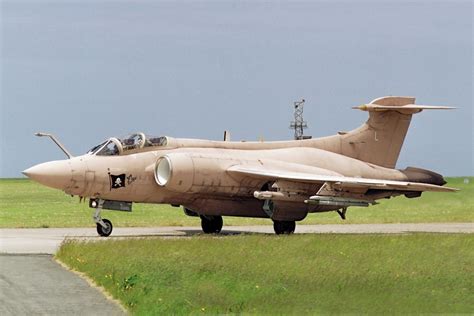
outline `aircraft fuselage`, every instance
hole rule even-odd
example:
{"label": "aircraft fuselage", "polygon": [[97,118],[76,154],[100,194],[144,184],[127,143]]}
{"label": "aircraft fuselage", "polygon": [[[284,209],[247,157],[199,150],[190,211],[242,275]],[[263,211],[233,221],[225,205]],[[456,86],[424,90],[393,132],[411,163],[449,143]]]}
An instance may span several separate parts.
{"label": "aircraft fuselage", "polygon": [[118,210],[131,208],[131,202],[170,204],[176,206],[183,206],[187,215],[200,216],[204,232],[218,232],[222,227],[222,215],[272,218],[276,233],[292,233],[295,227],[294,222],[302,219],[310,212],[320,212],[337,210],[343,220],[348,206],[368,206],[377,200],[403,194],[408,198],[419,197],[423,191],[450,192],[456,189],[441,187],[446,183],[441,175],[428,170],[410,167],[403,170],[394,169],[413,114],[418,113],[425,109],[447,109],[451,108],[414,104],[415,99],[411,97],[389,97],[377,98],[370,103],[355,108],[369,112],[369,120],[357,129],[322,138],[288,141],[266,142],[240,142],[181,139],[147,136],[142,133],[136,133],[122,139],[112,138],[96,146],[84,155],[73,157],[53,135],[41,133],[36,136],[49,136],[70,159],[44,163],[25,170],[24,174],[42,184],[62,190],[68,194],[90,198],[91,207],[97,208],[94,217],[100,235],[108,236],[112,228],[110,221],[100,219],[101,207]]}

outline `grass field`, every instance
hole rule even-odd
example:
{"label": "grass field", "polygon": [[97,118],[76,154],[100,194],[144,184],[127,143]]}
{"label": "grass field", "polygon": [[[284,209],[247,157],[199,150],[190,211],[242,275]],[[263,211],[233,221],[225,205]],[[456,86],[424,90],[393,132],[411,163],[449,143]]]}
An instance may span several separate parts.
{"label": "grass field", "polygon": [[157,238],[151,239],[113,240],[93,242],[72,241],[65,243],[57,254],[57,258],[74,269],[83,272],[124,304],[133,314],[142,315],[190,314],[206,313],[217,314],[240,313],[265,314],[366,313],[371,314],[474,313],[474,234],[413,234],[408,235],[312,235],[276,236],[248,235],[217,237],[209,236],[172,239]]}
{"label": "grass field", "polygon": [[[315,214],[311,214],[300,224],[353,223],[435,222],[474,222],[474,177],[469,177],[469,185],[463,182],[464,178],[448,178],[448,185],[462,190],[456,193],[423,193],[422,198],[410,199],[399,197],[388,200],[384,200],[378,205],[367,208],[359,208],[355,207],[348,210],[346,221],[342,221],[335,212]],[[80,203],[77,197],[73,198],[60,191],[48,188],[26,179],[1,179],[0,184],[0,227],[81,227],[94,226],[91,216],[92,212],[87,203]],[[198,218],[185,216],[180,208],[175,208],[165,205],[134,204],[134,211],[130,213],[104,211],[103,217],[108,218],[117,226],[184,226],[201,225]],[[269,219],[259,219],[226,217],[223,224],[228,225],[271,224]]]}

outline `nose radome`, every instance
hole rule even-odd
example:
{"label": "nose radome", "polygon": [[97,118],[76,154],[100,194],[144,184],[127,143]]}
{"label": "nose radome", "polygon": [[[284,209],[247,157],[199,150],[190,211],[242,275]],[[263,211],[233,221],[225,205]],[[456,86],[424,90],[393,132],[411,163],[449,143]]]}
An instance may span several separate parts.
{"label": "nose radome", "polygon": [[22,173],[33,180],[47,186],[54,188],[63,190],[69,186],[70,186],[72,178],[72,172],[69,160],[60,160],[58,161],[53,161],[40,164],[34,166],[30,168],[23,171]]}

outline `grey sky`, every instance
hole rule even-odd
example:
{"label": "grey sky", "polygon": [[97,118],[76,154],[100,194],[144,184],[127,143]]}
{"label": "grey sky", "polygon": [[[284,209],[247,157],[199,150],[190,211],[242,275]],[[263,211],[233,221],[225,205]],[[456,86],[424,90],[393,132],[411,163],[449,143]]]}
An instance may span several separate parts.
{"label": "grey sky", "polygon": [[384,95],[414,95],[420,104],[451,105],[459,107],[456,111],[424,112],[414,117],[397,167],[416,166],[431,169],[447,175],[474,175],[473,157],[472,48],[472,26],[473,10],[471,2],[282,2],[182,2],[104,1],[88,2],[2,1],[1,12],[2,31],[1,82],[1,177],[19,177],[21,170],[41,162],[63,158],[63,154],[50,141],[32,136],[35,131],[54,132],[72,153],[80,154],[107,137],[124,135],[135,131],[179,137],[221,139],[224,129],[230,130],[233,140],[255,140],[262,136],[265,140],[289,139],[293,136],[287,125],[292,118],[292,102],[302,97],[306,98],[305,117],[310,127],[305,134],[323,136],[357,127],[366,119],[367,113],[349,109]]}

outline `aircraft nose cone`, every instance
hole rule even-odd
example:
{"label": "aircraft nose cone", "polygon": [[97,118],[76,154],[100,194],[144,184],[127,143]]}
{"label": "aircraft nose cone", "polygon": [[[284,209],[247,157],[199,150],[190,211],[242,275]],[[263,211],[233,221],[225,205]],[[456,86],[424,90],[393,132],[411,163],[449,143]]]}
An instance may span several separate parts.
{"label": "aircraft nose cone", "polygon": [[61,160],[59,161],[53,161],[40,164],[34,166],[23,171],[22,173],[33,180],[47,186],[54,188],[63,190],[69,186],[71,182],[72,178],[72,172],[71,167],[69,161],[65,160]]}

